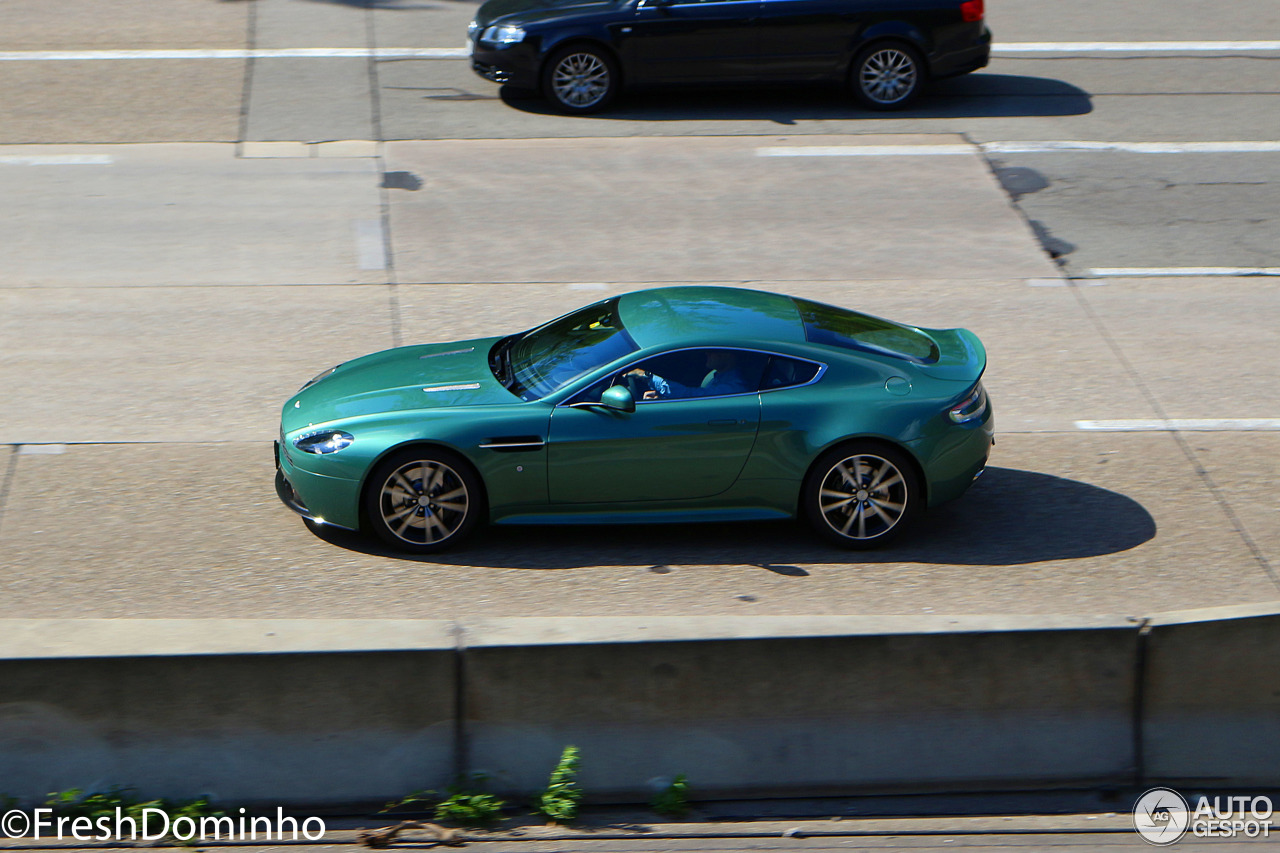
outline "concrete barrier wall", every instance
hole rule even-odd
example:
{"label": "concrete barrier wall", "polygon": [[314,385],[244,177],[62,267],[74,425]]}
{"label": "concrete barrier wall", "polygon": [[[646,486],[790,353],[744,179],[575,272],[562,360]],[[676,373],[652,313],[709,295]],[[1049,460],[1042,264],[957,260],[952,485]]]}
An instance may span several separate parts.
{"label": "concrete barrier wall", "polygon": [[483,636],[468,636],[465,703],[470,761],[505,789],[525,792],[541,786],[565,743],[581,747],[583,787],[603,796],[645,796],[651,779],[688,773],[703,794],[737,795],[774,790],[814,792],[893,787],[991,787],[1128,781],[1134,770],[1132,715],[1138,632],[1128,624],[1077,630],[887,634],[856,633],[861,627],[853,619],[841,636],[646,642],[584,642],[559,645],[486,645]]}
{"label": "concrete barrier wall", "polygon": [[1152,619],[1147,637],[1143,720],[1144,766],[1147,777],[1174,783],[1244,787],[1275,787],[1280,784],[1280,615],[1273,608],[1233,607],[1161,615]]}
{"label": "concrete barrier wall", "polygon": [[[337,636],[318,623],[291,631],[287,624],[245,621],[240,633],[201,619],[186,623],[121,620],[113,625],[90,623],[82,628],[85,646],[77,651],[75,621],[2,620],[0,628],[0,708],[0,793],[20,797],[25,804],[42,803],[47,793],[75,787],[90,791],[130,786],[146,797],[190,798],[207,794],[222,802],[243,804],[336,803],[391,799],[419,789],[445,785],[453,776],[456,654],[451,636],[417,630],[409,642],[444,647],[434,649],[304,653],[292,647],[334,645]],[[185,653],[169,657],[139,651],[159,634]],[[14,657],[14,647],[25,636],[33,647],[25,658]],[[257,644],[281,650],[247,655],[244,648]],[[61,657],[74,651],[96,657]],[[129,656],[102,656],[127,649]]]}
{"label": "concrete barrier wall", "polygon": [[0,792],[35,804],[50,791],[131,786],[144,796],[190,797],[207,793],[226,803],[302,806],[389,800],[422,788],[443,789],[460,770],[487,772],[506,793],[528,793],[542,786],[566,743],[582,748],[582,784],[593,796],[648,799],[651,780],[686,772],[702,795],[786,795],[883,790],[977,789],[1194,780],[1265,786],[1280,784],[1280,656],[1280,613],[1231,613],[1128,619],[1056,619],[1041,617],[883,617],[477,620],[463,624],[396,620],[0,620]]}

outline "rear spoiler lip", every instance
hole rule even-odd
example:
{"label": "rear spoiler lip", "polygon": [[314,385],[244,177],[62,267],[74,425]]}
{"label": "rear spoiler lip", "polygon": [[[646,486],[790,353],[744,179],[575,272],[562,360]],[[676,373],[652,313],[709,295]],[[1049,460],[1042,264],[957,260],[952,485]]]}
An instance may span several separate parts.
{"label": "rear spoiler lip", "polygon": [[950,329],[919,329],[934,341],[938,348],[939,356],[936,362],[929,364],[917,364],[917,369],[934,378],[973,384],[980,380],[987,366],[987,354],[985,346],[977,335],[968,329],[954,328]]}

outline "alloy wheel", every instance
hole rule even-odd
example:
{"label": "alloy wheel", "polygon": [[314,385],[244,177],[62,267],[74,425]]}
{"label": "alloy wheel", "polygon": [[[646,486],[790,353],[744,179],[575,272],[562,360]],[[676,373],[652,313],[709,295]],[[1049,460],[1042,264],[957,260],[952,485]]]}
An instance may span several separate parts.
{"label": "alloy wheel", "polygon": [[873,454],[859,454],[842,459],[830,469],[821,482],[819,500],[821,516],[834,533],[852,540],[865,542],[880,538],[894,529],[907,511],[911,497],[906,477],[891,461]]}
{"label": "alloy wheel", "polygon": [[382,484],[378,505],[382,520],[387,530],[403,542],[413,545],[432,545],[444,542],[458,532],[468,517],[470,497],[466,484],[454,469],[437,460],[417,460],[398,466]]}
{"label": "alloy wheel", "polygon": [[866,97],[877,104],[890,105],[903,101],[914,91],[918,81],[918,71],[916,62],[912,56],[904,50],[896,47],[885,47],[871,53],[859,67],[859,87]]}
{"label": "alloy wheel", "polygon": [[609,92],[611,84],[609,68],[599,56],[589,52],[579,52],[566,55],[556,64],[551,77],[551,87],[557,99],[566,106],[576,109],[587,109],[601,102]]}

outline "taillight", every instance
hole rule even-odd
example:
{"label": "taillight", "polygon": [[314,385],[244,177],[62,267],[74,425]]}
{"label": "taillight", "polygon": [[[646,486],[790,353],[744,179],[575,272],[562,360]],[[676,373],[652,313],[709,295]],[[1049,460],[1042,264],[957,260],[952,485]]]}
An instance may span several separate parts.
{"label": "taillight", "polygon": [[978,22],[983,20],[984,16],[984,0],[965,0],[960,6],[963,21],[968,22]]}
{"label": "taillight", "polygon": [[961,401],[950,409],[948,414],[951,420],[958,424],[965,424],[979,419],[987,412],[988,400],[985,390],[979,381]]}

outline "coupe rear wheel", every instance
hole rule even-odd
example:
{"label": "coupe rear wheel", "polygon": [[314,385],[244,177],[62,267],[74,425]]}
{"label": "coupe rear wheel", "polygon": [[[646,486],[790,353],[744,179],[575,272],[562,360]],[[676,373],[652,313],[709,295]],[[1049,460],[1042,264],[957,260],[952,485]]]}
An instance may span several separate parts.
{"label": "coupe rear wheel", "polygon": [[902,453],[891,448],[877,445],[848,445],[825,454],[814,466],[805,482],[803,498],[806,515],[813,526],[823,537],[843,547],[865,549],[877,547],[897,537],[920,509],[922,493],[913,467]]}
{"label": "coupe rear wheel", "polygon": [[605,108],[616,96],[620,81],[616,63],[605,50],[587,45],[568,47],[554,53],[544,67],[543,78],[544,95],[556,106],[567,113],[584,114]]}
{"label": "coupe rear wheel", "polygon": [[914,50],[902,44],[892,43],[881,43],[864,48],[856,57],[852,65],[850,84],[854,95],[862,105],[874,110],[890,110],[905,107],[918,96],[923,86],[925,73],[922,61]]}
{"label": "coupe rear wheel", "polygon": [[379,538],[398,549],[418,553],[432,553],[451,547],[464,538],[476,524],[481,514],[482,491],[478,478],[464,460],[452,453],[436,448],[422,448],[395,454],[380,464],[368,481],[365,496],[365,508],[370,525]]}

